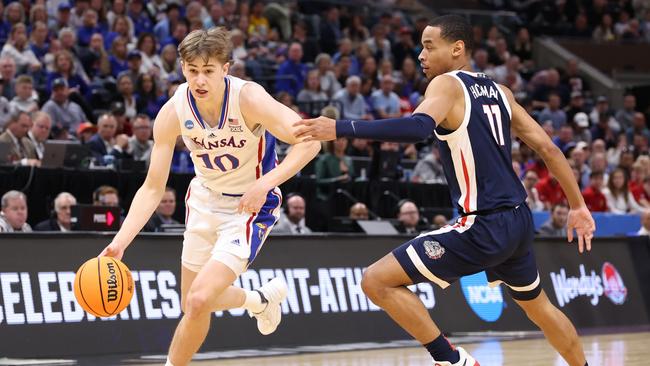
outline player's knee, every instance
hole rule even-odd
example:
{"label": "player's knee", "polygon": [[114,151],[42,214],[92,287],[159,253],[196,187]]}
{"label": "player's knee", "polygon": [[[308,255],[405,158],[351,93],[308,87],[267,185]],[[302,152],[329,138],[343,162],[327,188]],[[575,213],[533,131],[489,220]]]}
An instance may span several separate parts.
{"label": "player's knee", "polygon": [[370,298],[373,302],[377,303],[377,299],[378,300],[382,298],[382,292],[384,291],[384,287],[378,277],[375,271],[372,266],[365,271],[361,282],[361,286],[363,291],[369,299]]}
{"label": "player's knee", "polygon": [[185,315],[191,318],[198,317],[210,312],[209,305],[209,300],[207,296],[198,292],[190,293],[187,298],[184,311]]}

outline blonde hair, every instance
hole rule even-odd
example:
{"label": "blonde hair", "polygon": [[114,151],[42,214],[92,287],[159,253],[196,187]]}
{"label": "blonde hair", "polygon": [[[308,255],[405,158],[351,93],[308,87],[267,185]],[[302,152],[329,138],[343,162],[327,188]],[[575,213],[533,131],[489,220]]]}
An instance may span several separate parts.
{"label": "blonde hair", "polygon": [[223,27],[218,27],[205,30],[194,30],[185,37],[178,47],[178,52],[182,61],[187,62],[194,60],[197,57],[201,57],[205,62],[211,58],[215,58],[223,64],[230,62],[233,48],[229,31]]}

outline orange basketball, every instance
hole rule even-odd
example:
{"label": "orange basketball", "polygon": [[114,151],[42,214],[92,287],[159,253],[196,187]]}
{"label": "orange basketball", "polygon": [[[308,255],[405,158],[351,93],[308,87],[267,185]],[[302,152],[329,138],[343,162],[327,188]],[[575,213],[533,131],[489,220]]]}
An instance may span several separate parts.
{"label": "orange basketball", "polygon": [[74,284],[74,293],[77,301],[82,307],[86,311],[98,317],[109,317],[119,313],[127,307],[131,300],[134,292],[134,285],[131,273],[127,266],[119,260],[111,257],[95,257],[85,262],[77,271]]}

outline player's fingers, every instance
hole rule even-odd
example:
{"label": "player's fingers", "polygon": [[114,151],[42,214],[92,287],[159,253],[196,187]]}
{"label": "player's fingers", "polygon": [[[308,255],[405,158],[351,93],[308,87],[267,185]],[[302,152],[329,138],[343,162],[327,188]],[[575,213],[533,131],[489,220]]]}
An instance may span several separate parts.
{"label": "player's fingers", "polygon": [[591,241],[593,237],[593,235],[592,233],[588,233],[585,238],[586,242],[586,250],[589,251],[591,250]]}
{"label": "player's fingers", "polygon": [[569,243],[572,242],[573,238],[573,227],[569,225],[567,228],[567,240]]}
{"label": "player's fingers", "polygon": [[311,128],[305,127],[303,127],[298,129],[294,132],[294,136],[297,138],[305,137],[306,136],[311,134]]}
{"label": "player's fingers", "polygon": [[299,121],[294,123],[293,126],[293,127],[297,127],[301,126],[306,125],[306,121],[305,120],[301,120]]}
{"label": "player's fingers", "polygon": [[582,234],[580,233],[578,233],[578,245],[579,253],[583,253],[584,249],[584,239]]}
{"label": "player's fingers", "polygon": [[243,212],[244,208],[244,204],[243,200],[240,200],[240,202],[238,206],[237,213],[240,214]]}

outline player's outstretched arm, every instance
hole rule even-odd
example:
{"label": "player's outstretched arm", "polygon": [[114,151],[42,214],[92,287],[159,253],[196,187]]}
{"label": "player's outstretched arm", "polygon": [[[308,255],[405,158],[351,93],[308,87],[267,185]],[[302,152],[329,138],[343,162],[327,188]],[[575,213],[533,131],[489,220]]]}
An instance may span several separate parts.
{"label": "player's outstretched arm", "polygon": [[582,253],[585,245],[587,250],[591,250],[591,241],[595,227],[594,221],[585,203],[573,173],[565,157],[540,126],[516,101],[510,90],[504,86],[500,86],[507,96],[512,110],[512,129],[519,138],[542,157],[547,167],[560,184],[568,200],[571,209],[568,217],[567,228],[567,238],[570,243],[573,239],[573,230],[577,232],[579,253]]}
{"label": "player's outstretched arm", "polygon": [[102,252],[100,256],[105,255],[121,259],[124,251],[150,218],[162,198],[168,177],[175,144],[180,131],[177,115],[171,102],[167,102],[159,112],[155,120],[153,134],[154,140],[148,172],[145,181],[134,197],[127,216],[118,232],[111,243]]}
{"label": "player's outstretched arm", "polygon": [[256,121],[262,125],[277,138],[285,142],[293,145],[287,155],[277,167],[257,180],[255,184],[245,193],[240,202],[239,211],[258,212],[266,199],[268,191],[281,184],[296,174],[319,153],[321,147],[319,142],[302,142],[294,136],[294,129],[293,124],[301,119],[296,112],[277,101],[269,95],[263,87],[254,83],[247,83],[240,93],[240,105],[243,116],[248,121]]}
{"label": "player's outstretched arm", "polygon": [[348,120],[334,120],[323,116],[312,119],[301,120],[294,125],[296,129],[295,134],[296,138],[306,141],[316,140],[321,141],[328,141],[340,137],[362,138],[380,141],[412,143],[425,140],[432,134],[436,124],[445,120],[454,103],[457,92],[461,91],[458,82],[448,75],[440,75],[429,83],[424,99],[411,116],[370,121]]}

